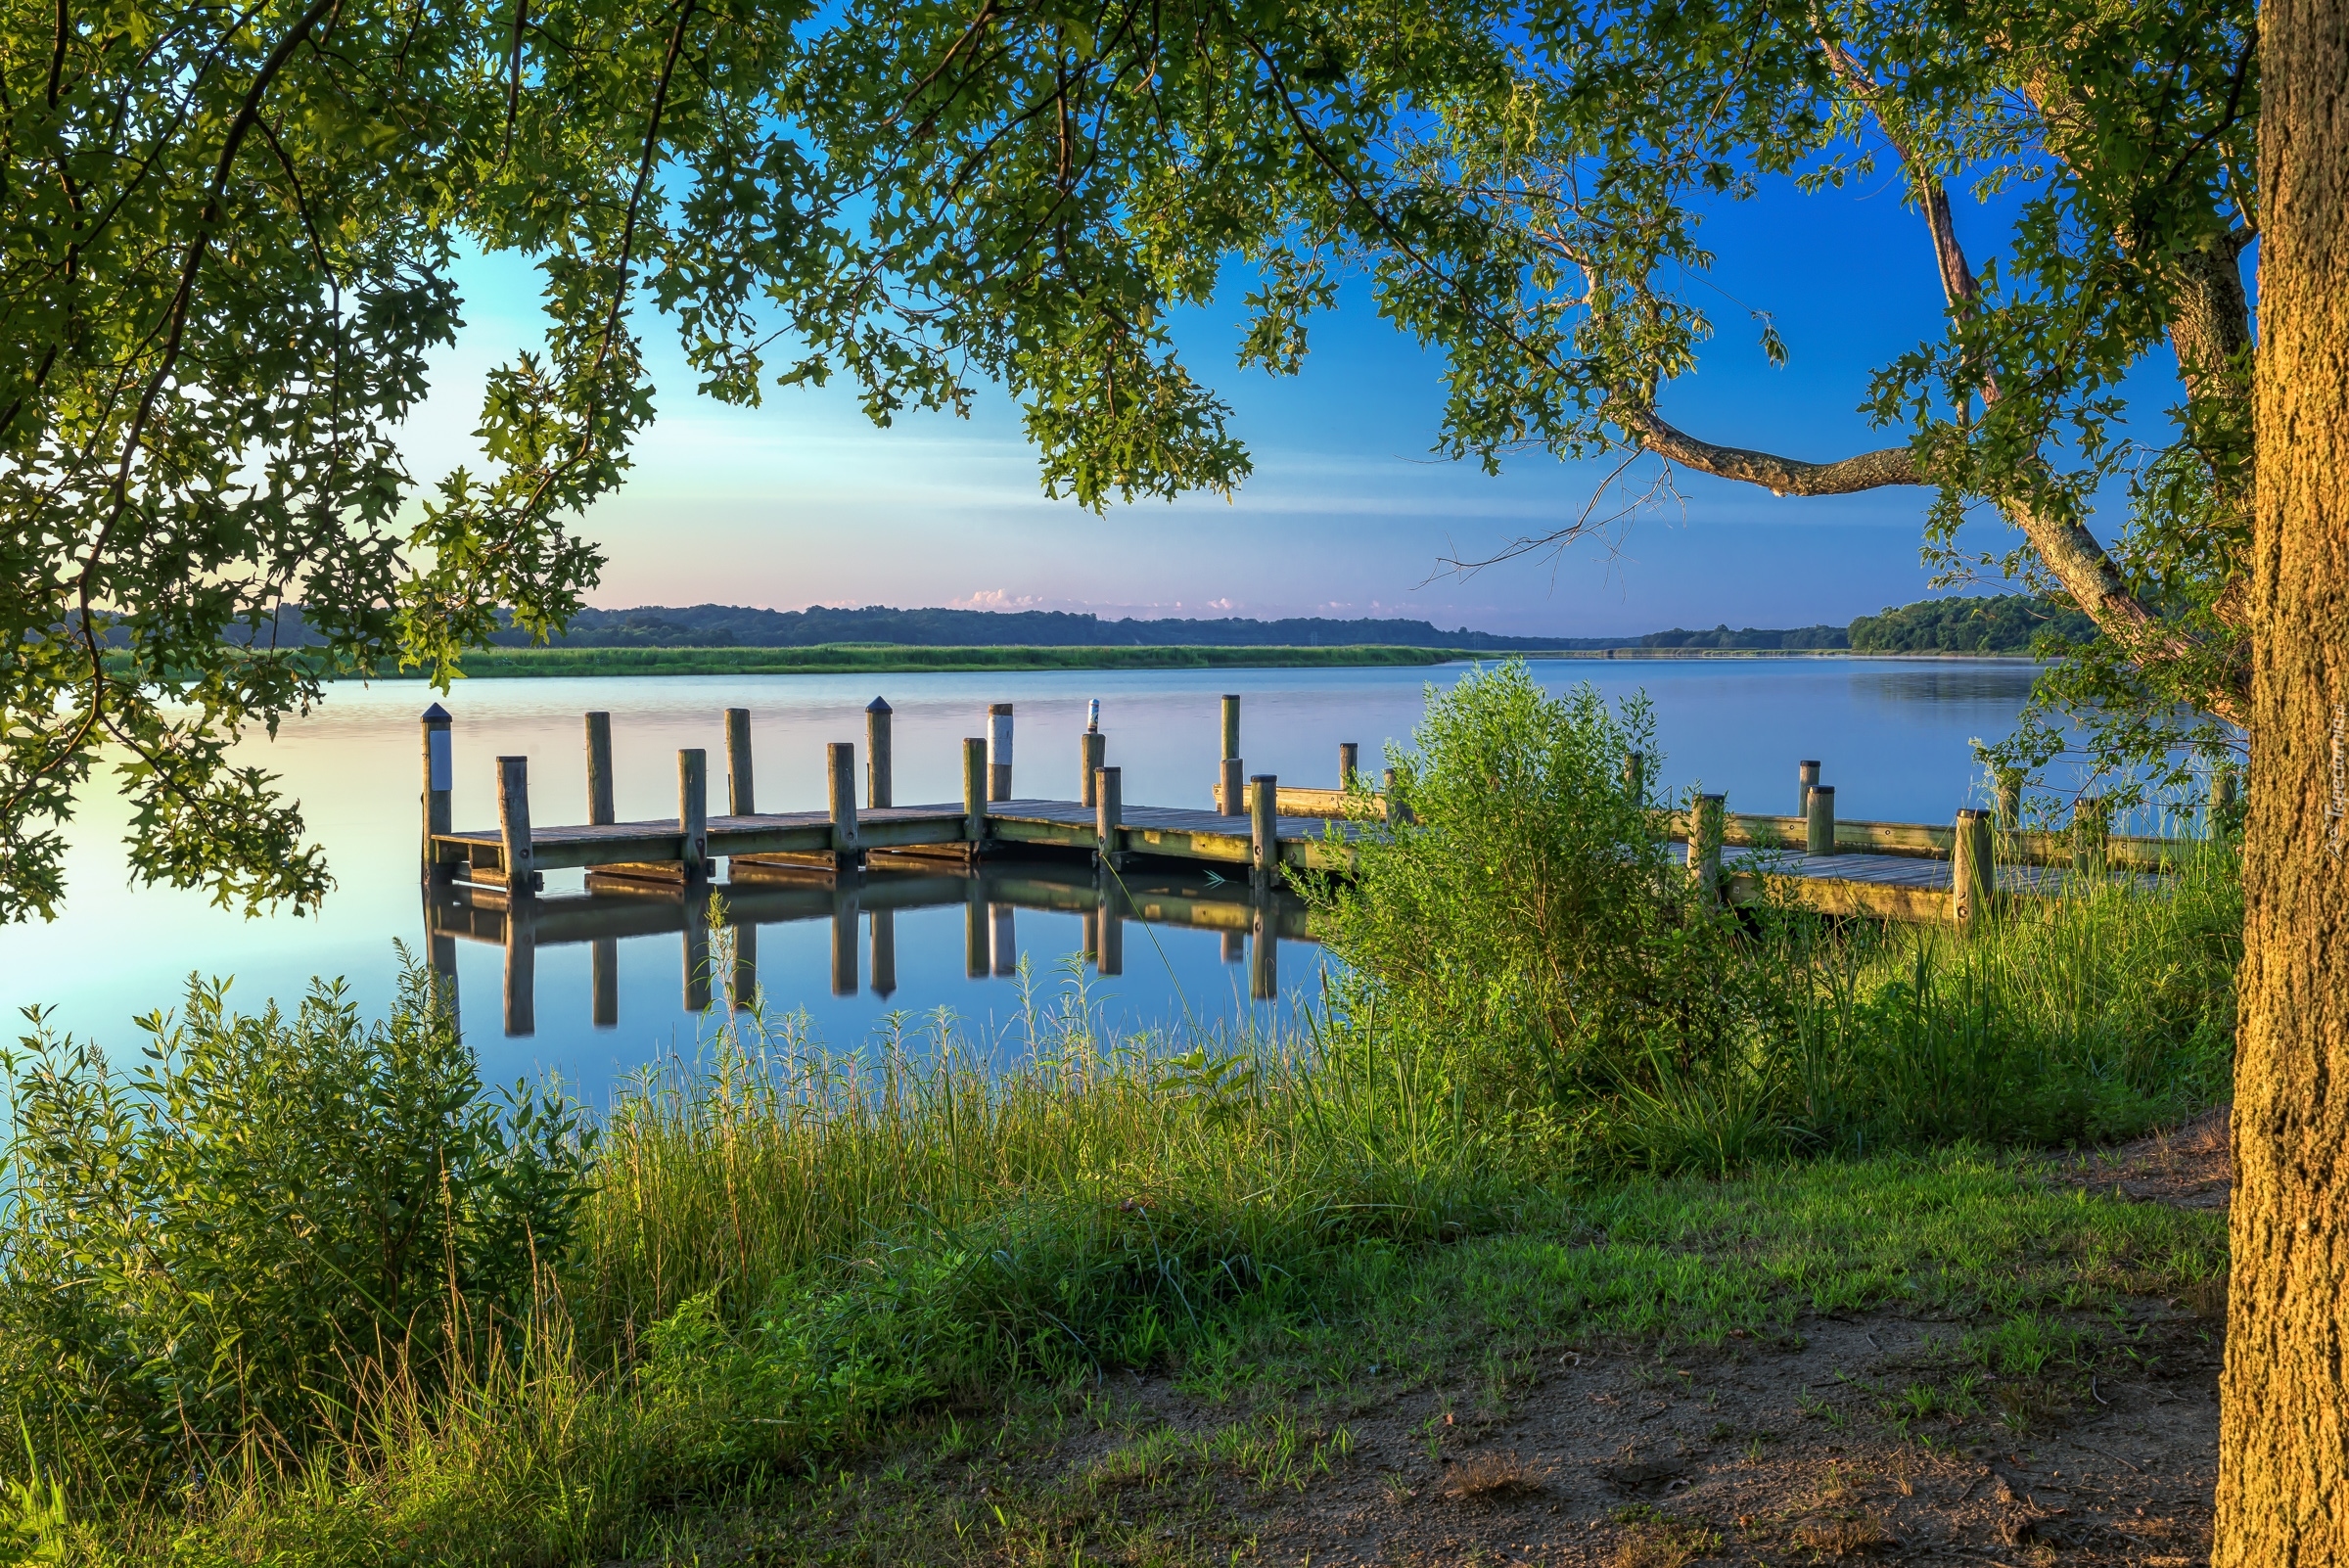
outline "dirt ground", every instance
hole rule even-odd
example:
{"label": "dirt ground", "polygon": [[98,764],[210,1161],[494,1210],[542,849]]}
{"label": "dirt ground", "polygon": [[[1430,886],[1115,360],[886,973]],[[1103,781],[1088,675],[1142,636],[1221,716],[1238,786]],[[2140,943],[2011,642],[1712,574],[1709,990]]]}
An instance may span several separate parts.
{"label": "dirt ground", "polygon": [[[1154,1378],[1116,1379],[1051,1435],[961,1460],[868,1472],[858,1498],[815,1529],[805,1515],[745,1554],[755,1561],[1350,1565],[1395,1568],[1637,1568],[1884,1561],[2025,1568],[2203,1568],[2209,1554],[2224,1289],[2194,1301],[2137,1300],[2072,1324],[2047,1315],[2026,1326],[2052,1347],[2042,1362],[1982,1344],[2000,1320],[1938,1321],[1890,1312],[1801,1319],[1789,1334],[1658,1356],[1653,1347],[1557,1352],[1495,1384],[1419,1385],[1387,1399],[1357,1390],[1341,1407],[1285,1425],[1276,1413],[1246,1419]],[[2224,1209],[2231,1177],[2224,1115],[2096,1156],[2049,1160],[2044,1179],[2131,1201]]]}
{"label": "dirt ground", "polygon": [[[1804,1320],[1786,1344],[1739,1343],[1718,1357],[1566,1356],[1501,1409],[1472,1416],[1439,1391],[1348,1421],[1353,1456],[1320,1486],[1256,1505],[1256,1560],[1307,1564],[1590,1564],[1613,1568],[1672,1568],[1697,1562],[1796,1564],[1838,1560],[1953,1561],[2025,1568],[2107,1563],[2180,1568],[2206,1563],[2215,1472],[2221,1300],[2137,1303],[2133,1315],[2144,1332],[2128,1363],[2078,1377],[1990,1379],[1966,1393],[1957,1326],[1888,1314]],[[2231,1179],[2224,1111],[2187,1128],[2086,1159],[2050,1163],[2049,1178],[2129,1200],[2224,1209]]]}
{"label": "dirt ground", "polygon": [[[1417,1566],[1521,1563],[1606,1568],[1680,1568],[1681,1564],[1942,1561],[2026,1568],[2108,1563],[2172,1568],[2207,1563],[2217,1443],[2222,1299],[2133,1304],[2131,1353],[2047,1375],[1987,1375],[1959,1347],[1963,1327],[1886,1314],[1804,1320],[1784,1343],[1734,1342],[1719,1355],[1565,1355],[1499,1402],[1430,1389],[1349,1418],[1350,1457],[1300,1488],[1221,1484],[1217,1503],[1244,1562]],[[2223,1209],[2227,1203],[2227,1124],[2219,1117],[2086,1160],[2050,1161],[2048,1178],[2129,1200]],[[1176,1427],[1204,1418],[1170,1394],[1136,1390],[1155,1417]]]}

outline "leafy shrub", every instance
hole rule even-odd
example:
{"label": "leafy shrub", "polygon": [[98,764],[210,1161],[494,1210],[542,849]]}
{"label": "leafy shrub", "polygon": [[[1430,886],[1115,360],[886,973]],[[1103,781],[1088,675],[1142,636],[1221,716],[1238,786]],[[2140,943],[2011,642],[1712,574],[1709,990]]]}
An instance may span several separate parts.
{"label": "leafy shrub", "polygon": [[115,1465],[224,1450],[254,1436],[296,1448],[376,1376],[419,1377],[529,1298],[538,1263],[560,1257],[574,1228],[592,1141],[575,1107],[552,1092],[487,1093],[427,974],[405,958],[398,1001],[389,1021],[365,1025],[340,984],[317,983],[295,1013],[232,1014],[224,984],[191,981],[182,1017],[148,1016],[142,1064],[118,1074],[94,1044],[53,1035],[36,1011],[20,1052],[0,1052],[11,1111],[0,1193],[0,1397],[53,1433],[103,1446]]}
{"label": "leafy shrub", "polygon": [[1353,882],[1309,881],[1326,945],[1348,965],[1347,1017],[1437,1061],[1461,1093],[1541,1148],[1592,1140],[1632,1165],[1719,1165],[1719,1128],[1690,1141],[1668,1125],[1693,1102],[1709,1101],[1747,1125],[1735,1136],[1740,1159],[1775,1142],[1766,1101],[1740,1080],[1755,1071],[1754,1042],[1769,1036],[1776,998],[1731,915],[1707,901],[1657,828],[1647,780],[1658,768],[1649,706],[1638,696],[1612,710],[1589,685],[1552,698],[1514,661],[1432,692],[1412,752],[1394,751],[1396,821],[1364,821]]}

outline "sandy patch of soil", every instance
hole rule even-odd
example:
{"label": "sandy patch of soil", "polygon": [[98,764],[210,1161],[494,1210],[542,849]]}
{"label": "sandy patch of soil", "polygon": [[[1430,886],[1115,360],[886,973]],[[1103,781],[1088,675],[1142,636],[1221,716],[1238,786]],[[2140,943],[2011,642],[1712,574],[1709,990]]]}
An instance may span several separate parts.
{"label": "sandy patch of soil", "polygon": [[2229,1134],[2229,1107],[2221,1106],[2179,1128],[2158,1132],[2124,1145],[2051,1163],[2055,1178],[2126,1200],[2158,1202],[2188,1209],[2224,1210],[2228,1206],[2234,1175]]}

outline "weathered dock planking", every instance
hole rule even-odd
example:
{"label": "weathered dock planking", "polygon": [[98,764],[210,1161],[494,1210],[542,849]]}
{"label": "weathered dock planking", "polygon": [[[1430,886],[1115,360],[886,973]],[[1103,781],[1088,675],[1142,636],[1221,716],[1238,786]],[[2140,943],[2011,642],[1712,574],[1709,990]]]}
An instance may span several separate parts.
{"label": "weathered dock planking", "polygon": [[[494,941],[506,947],[508,1030],[530,1032],[532,954],[543,944],[594,942],[597,1022],[617,1003],[611,945],[622,936],[673,929],[684,939],[687,1005],[708,1006],[708,894],[718,892],[737,930],[734,988],[755,973],[758,924],[830,916],[835,925],[834,985],[855,991],[854,926],[868,920],[877,992],[894,990],[894,908],[963,902],[971,908],[967,958],[973,974],[1007,973],[1014,908],[1069,908],[1086,913],[1087,956],[1115,975],[1128,917],[1223,930],[1227,945],[1253,936],[1252,978],[1259,996],[1270,995],[1278,938],[1312,938],[1301,907],[1281,892],[1283,868],[1349,874],[1359,835],[1392,811],[1388,792],[1363,789],[1356,744],[1341,745],[1337,788],[1282,787],[1274,775],[1247,775],[1240,752],[1240,698],[1225,695],[1212,809],[1128,805],[1094,706],[1079,745],[1074,800],[1014,795],[1013,706],[990,705],[985,735],[964,740],[962,802],[893,805],[891,709],[883,699],[868,706],[862,805],[853,744],[828,745],[825,810],[757,811],[748,709],[723,714],[727,811],[710,815],[706,752],[679,751],[676,817],[615,821],[610,715],[586,714],[586,822],[544,826],[534,819],[525,758],[497,758],[498,824],[465,831],[451,826],[452,718],[437,703],[424,714],[423,872],[435,964],[452,971],[454,939]],[[1678,845],[1715,894],[1735,904],[1788,897],[1823,913],[1970,925],[1997,897],[2046,894],[2071,876],[2157,872],[2188,853],[2194,841],[2112,835],[2104,803],[2083,799],[2067,831],[2020,830],[2013,781],[2002,780],[1998,812],[1959,810],[1951,826],[1841,819],[1818,761],[1798,763],[1798,814],[1727,813],[1721,796],[1698,796],[1691,811],[1656,811],[1655,832]],[[1057,856],[1088,859],[1096,870],[1082,884],[1053,869],[1004,863]],[[541,897],[546,871],[585,870],[585,894]],[[1626,757],[1626,788],[1641,789],[1646,758]],[[2213,806],[2224,806],[2232,775],[2217,780]],[[731,880],[712,883],[721,861]]]}

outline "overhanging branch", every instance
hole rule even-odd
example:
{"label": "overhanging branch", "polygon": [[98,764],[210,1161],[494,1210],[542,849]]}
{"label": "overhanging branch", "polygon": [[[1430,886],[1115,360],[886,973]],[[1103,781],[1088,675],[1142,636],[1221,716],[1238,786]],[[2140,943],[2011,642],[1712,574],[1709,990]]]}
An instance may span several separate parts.
{"label": "overhanging branch", "polygon": [[1909,447],[1887,447],[1832,462],[1812,462],[1703,441],[1677,429],[1650,410],[1619,414],[1623,427],[1647,450],[1680,465],[1720,478],[1765,486],[1776,495],[1814,496],[1850,493],[1895,485],[1911,485],[1928,483],[1920,473]]}

